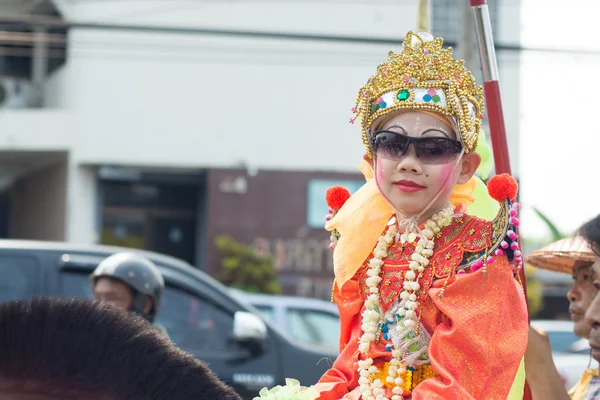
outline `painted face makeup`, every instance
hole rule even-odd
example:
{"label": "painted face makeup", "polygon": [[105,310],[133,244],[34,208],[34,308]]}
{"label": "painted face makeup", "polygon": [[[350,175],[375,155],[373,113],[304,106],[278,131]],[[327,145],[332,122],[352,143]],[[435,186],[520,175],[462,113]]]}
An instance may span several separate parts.
{"label": "painted face makeup", "polygon": [[463,151],[461,143],[456,140],[456,134],[451,126],[442,122],[439,117],[427,113],[410,111],[398,114],[381,124],[373,134],[373,152],[375,156],[375,173],[377,185],[382,194],[398,212],[407,217],[424,216],[444,208],[448,203],[459,174],[459,164]]}

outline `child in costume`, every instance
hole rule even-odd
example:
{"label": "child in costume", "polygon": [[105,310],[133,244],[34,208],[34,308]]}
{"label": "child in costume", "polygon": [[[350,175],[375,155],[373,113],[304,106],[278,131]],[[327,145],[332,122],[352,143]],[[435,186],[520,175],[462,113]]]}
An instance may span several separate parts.
{"label": "child in costume", "polygon": [[421,30],[417,33],[408,32],[400,54],[391,53],[359,92],[351,123],[361,116],[362,139],[367,151],[361,169],[368,182],[353,195],[339,187],[330,189],[327,198],[331,211],[326,228],[332,232],[335,277],[332,296],[340,311],[340,355],[316,385],[306,389],[291,379],[286,386],[260,391],[261,399],[326,400],[437,400],[502,400],[523,398],[524,372],[521,366],[527,343],[528,325],[526,302],[518,273],[523,263],[517,240],[517,183],[508,175],[496,176],[489,181],[487,196],[484,183],[473,175],[482,164],[481,149],[488,153],[482,129],[484,106],[482,91],[462,61],[453,59],[451,49],[443,49],[443,40]]}
{"label": "child in costume", "polygon": [[339,307],[341,323],[340,356],[315,387],[321,400],[346,399],[480,400],[507,399],[521,363],[527,343],[528,323],[525,297],[517,275],[522,263],[517,241],[516,181],[508,175],[494,177],[488,184],[489,195],[496,200],[493,220],[480,219],[465,212],[474,205],[473,191],[484,183],[473,177],[482,160],[476,150],[482,130],[484,103],[482,91],[462,61],[453,59],[451,49],[442,49],[443,40],[424,32],[408,32],[400,54],[391,53],[359,92],[352,122],[360,116],[366,155],[361,168],[368,182],[347,201],[343,192],[332,190],[327,197],[333,212],[326,226],[333,234],[335,279],[332,297]]}

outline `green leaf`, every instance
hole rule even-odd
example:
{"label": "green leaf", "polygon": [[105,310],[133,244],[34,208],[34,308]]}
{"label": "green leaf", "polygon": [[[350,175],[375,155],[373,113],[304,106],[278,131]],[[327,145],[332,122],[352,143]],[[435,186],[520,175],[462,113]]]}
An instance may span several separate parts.
{"label": "green leaf", "polygon": [[546,225],[550,231],[550,232],[552,236],[552,241],[554,242],[565,238],[569,236],[567,235],[562,233],[552,221],[541,211],[535,207],[533,207],[534,212],[538,215],[538,216]]}

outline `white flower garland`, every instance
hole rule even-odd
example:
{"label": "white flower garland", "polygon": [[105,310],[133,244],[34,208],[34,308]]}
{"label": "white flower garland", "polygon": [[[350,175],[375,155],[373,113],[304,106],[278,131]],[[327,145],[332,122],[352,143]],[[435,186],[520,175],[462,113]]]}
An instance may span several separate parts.
{"label": "white flower garland", "polygon": [[[380,307],[379,296],[379,289],[381,269],[388,254],[388,249],[398,238],[398,233],[396,225],[396,218],[392,217],[388,223],[388,229],[380,237],[373,253],[374,257],[370,260],[366,283],[369,288],[369,296],[365,303],[365,309],[362,314],[362,323],[361,328],[363,332],[359,340],[359,350],[366,358],[358,361],[358,367],[360,391],[363,399],[368,400],[389,400],[385,395],[385,384],[377,376],[380,372],[378,367],[373,364],[373,359],[368,356],[370,345],[377,338],[384,314]],[[399,314],[403,319],[402,324],[397,322],[395,329],[400,332],[414,329],[419,325],[417,310],[419,305],[417,292],[421,289],[418,280],[429,264],[429,259],[433,254],[435,235],[451,223],[454,207],[451,205],[433,216],[426,222],[424,231],[407,233],[402,236],[412,242],[418,237],[419,239],[409,265],[410,270],[406,272],[403,290],[400,294],[400,301]],[[404,390],[402,386],[404,380],[400,377],[407,371],[402,359],[401,350],[392,346],[392,356],[388,370],[387,383],[394,384],[392,400],[401,400]]]}

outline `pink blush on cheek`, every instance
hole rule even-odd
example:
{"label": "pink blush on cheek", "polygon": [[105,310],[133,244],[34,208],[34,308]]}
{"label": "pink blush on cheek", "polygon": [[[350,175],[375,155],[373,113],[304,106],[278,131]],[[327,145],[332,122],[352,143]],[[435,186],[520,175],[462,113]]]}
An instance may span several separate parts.
{"label": "pink blush on cheek", "polygon": [[386,185],[384,173],[384,168],[383,163],[380,159],[376,159],[375,170],[375,182],[379,191],[379,192],[386,200],[389,204],[393,205],[393,204],[385,193],[385,192],[381,186]]}
{"label": "pink blush on cheek", "polygon": [[441,190],[446,191],[448,187],[453,187],[453,181],[452,177],[456,169],[455,165],[451,164],[446,164],[441,167],[440,173],[438,176],[440,188]]}
{"label": "pink blush on cheek", "polygon": [[383,182],[384,180],[384,168],[381,159],[377,158],[376,161],[376,169],[377,179],[379,182]]}
{"label": "pink blush on cheek", "polygon": [[441,167],[441,168],[439,176],[438,177],[440,186],[441,185],[443,185],[445,180],[447,179],[449,175],[452,171],[452,167],[450,164],[446,164],[442,166]]}

